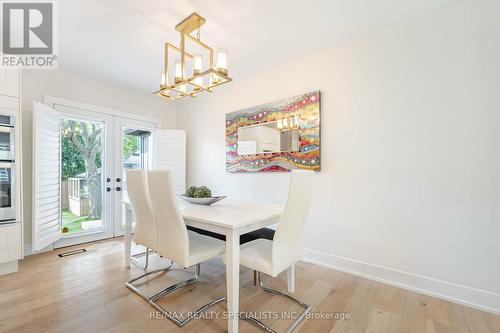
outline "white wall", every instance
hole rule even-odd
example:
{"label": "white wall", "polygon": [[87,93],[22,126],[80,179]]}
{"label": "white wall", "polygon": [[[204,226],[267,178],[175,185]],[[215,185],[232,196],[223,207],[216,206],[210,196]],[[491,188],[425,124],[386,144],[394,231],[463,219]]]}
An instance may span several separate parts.
{"label": "white wall", "polygon": [[160,119],[164,128],[175,128],[176,121],[174,104],[151,94],[133,91],[85,78],[60,70],[30,70],[21,72],[21,114],[23,125],[23,202],[24,234],[25,244],[30,244],[32,239],[31,233],[32,221],[32,129],[33,100],[43,102],[43,95],[47,95],[69,99],[85,103],[106,107],[117,110]]}
{"label": "white wall", "polygon": [[[319,89],[322,93],[322,171],[316,174],[314,199],[305,230],[306,257],[316,262],[487,309],[500,312],[500,179],[500,157],[498,146],[500,139],[500,26],[498,1],[461,1],[453,5],[374,32],[352,41],[245,79],[239,79],[199,99],[182,102],[178,105],[177,125],[188,132],[188,184],[207,185],[218,193],[241,199],[284,202],[289,174],[233,174],[225,172],[225,113]],[[299,47],[307,47],[307,40],[294,42]]]}

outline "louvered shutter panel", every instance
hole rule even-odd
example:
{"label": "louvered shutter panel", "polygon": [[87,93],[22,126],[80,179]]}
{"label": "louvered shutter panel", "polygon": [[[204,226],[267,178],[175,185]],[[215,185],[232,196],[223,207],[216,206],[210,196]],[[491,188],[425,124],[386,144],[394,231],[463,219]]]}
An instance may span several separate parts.
{"label": "louvered shutter panel", "polygon": [[39,251],[45,248],[61,238],[60,222],[61,220],[61,189],[60,158],[61,154],[60,131],[60,113],[41,103],[34,103],[33,112],[33,180],[34,184],[33,191],[33,251]]}
{"label": "louvered shutter panel", "polygon": [[182,130],[156,130],[156,155],[155,153],[156,168],[161,169],[167,169],[171,170],[174,182],[175,192],[180,194],[185,192],[186,178],[186,133]]}

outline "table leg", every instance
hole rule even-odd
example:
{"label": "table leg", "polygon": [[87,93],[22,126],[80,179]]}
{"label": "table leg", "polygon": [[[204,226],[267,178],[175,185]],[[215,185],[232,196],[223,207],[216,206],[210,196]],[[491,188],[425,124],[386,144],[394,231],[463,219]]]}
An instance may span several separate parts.
{"label": "table leg", "polygon": [[287,282],[288,292],[293,293],[295,290],[295,268],[293,263],[287,270]]}
{"label": "table leg", "polygon": [[131,255],[132,230],[132,212],[131,208],[127,205],[124,206],[125,214],[125,235],[124,246],[125,266],[126,268],[130,267]]}
{"label": "table leg", "polygon": [[226,237],[226,265],[227,299],[228,323],[228,333],[238,333],[239,297],[239,252],[240,248],[239,239],[239,235],[235,232],[231,231]]}

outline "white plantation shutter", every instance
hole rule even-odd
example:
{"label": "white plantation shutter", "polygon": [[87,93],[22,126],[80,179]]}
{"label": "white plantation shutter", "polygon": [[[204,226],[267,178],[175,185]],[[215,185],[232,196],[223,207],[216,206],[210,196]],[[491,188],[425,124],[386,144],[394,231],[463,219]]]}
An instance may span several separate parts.
{"label": "white plantation shutter", "polygon": [[60,113],[45,105],[40,103],[34,103],[33,112],[33,184],[33,251],[39,251],[61,238],[60,225],[60,216],[61,212],[60,197],[61,186],[60,163],[61,148],[60,139]]}
{"label": "white plantation shutter", "polygon": [[186,174],[186,133],[182,130],[156,130],[156,155],[155,153],[156,168],[161,169],[167,169],[171,170],[174,182],[175,192],[179,194],[185,192]]}

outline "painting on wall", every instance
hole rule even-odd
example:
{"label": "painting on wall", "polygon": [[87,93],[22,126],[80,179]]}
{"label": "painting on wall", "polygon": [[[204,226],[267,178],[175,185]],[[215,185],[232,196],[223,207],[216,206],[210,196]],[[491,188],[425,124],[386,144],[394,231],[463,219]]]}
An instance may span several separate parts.
{"label": "painting on wall", "polygon": [[321,163],[320,152],[320,91],[314,91],[305,94],[273,102],[226,114],[226,171],[231,172],[286,172],[296,169],[303,169],[319,171]]}

